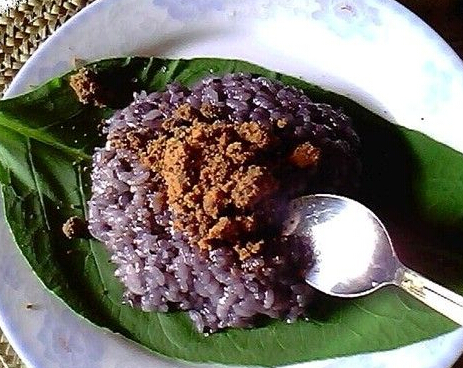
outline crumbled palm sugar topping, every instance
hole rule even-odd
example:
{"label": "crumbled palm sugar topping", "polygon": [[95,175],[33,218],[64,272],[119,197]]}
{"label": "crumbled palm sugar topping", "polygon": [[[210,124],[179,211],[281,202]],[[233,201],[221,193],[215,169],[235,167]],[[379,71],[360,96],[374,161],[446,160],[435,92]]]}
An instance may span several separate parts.
{"label": "crumbled palm sugar topping", "polygon": [[307,168],[316,165],[319,160],[320,156],[320,150],[309,143],[305,142],[295,147],[294,151],[292,153],[289,157],[289,161],[295,166],[302,168]]}
{"label": "crumbled palm sugar topping", "polygon": [[105,106],[101,98],[102,92],[95,73],[90,70],[86,68],[80,68],[78,72],[72,75],[69,82],[70,86],[75,92],[80,102],[84,104],[93,104],[94,106],[103,107]]}
{"label": "crumbled palm sugar topping", "polygon": [[63,234],[69,239],[80,238],[86,238],[89,234],[87,225],[86,221],[83,220],[76,216],[71,217],[63,224],[62,229]]}
{"label": "crumbled palm sugar topping", "polygon": [[[297,168],[316,167],[320,152],[307,142],[287,148],[272,131],[273,127],[252,121],[242,123],[219,120],[214,120],[215,114],[214,110],[204,104],[199,111],[186,104],[178,107],[171,117],[163,122],[161,132],[153,139],[147,142],[142,142],[136,137],[109,137],[111,144],[136,151],[142,164],[148,167],[155,173],[154,178],[162,182],[160,186],[165,188],[167,203],[175,216],[174,227],[188,235],[192,243],[201,249],[210,251],[217,247],[226,245],[234,249],[241,261],[262,252],[269,240],[266,234],[266,213],[261,209],[269,207],[269,202],[277,195],[280,184],[278,177],[278,168],[290,164]],[[285,126],[281,122],[275,126],[277,130]]]}

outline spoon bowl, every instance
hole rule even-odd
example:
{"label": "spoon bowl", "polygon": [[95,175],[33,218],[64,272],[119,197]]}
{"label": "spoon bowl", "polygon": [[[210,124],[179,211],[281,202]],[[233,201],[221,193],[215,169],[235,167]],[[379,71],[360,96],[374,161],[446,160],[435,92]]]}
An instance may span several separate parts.
{"label": "spoon bowl", "polygon": [[427,279],[403,265],[398,258],[393,248],[391,239],[385,227],[378,217],[369,209],[355,200],[340,196],[328,194],[317,194],[298,198],[290,202],[287,218],[283,225],[283,235],[293,235],[305,239],[313,252],[313,264],[307,270],[304,276],[307,283],[313,287],[327,294],[340,297],[359,297],[370,293],[386,285],[396,285],[463,326],[463,297]]}

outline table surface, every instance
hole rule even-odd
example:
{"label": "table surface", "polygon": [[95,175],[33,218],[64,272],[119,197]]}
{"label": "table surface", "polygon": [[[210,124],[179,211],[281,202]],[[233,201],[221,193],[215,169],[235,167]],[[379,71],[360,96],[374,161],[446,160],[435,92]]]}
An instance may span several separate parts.
{"label": "table surface", "polygon": [[[463,60],[463,0],[398,0],[400,2],[419,16],[440,34],[451,46],[459,55]],[[463,356],[456,364],[453,368],[463,368]],[[82,6],[88,2],[87,0],[80,0],[79,2]]]}
{"label": "table surface", "polygon": [[401,3],[418,15],[440,34],[454,49],[459,54],[462,59],[463,57],[463,0],[398,0]]}

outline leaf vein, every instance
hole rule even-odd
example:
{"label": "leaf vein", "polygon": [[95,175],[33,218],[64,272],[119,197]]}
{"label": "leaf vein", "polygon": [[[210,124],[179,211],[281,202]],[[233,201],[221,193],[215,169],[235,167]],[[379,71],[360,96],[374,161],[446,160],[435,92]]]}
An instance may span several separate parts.
{"label": "leaf vein", "polygon": [[33,180],[39,199],[42,214],[45,221],[45,225],[50,232],[51,229],[46,209],[45,205],[44,196],[42,192],[41,188],[39,184],[38,174],[36,170],[33,158],[32,152],[32,148],[31,143],[29,138],[27,138],[27,149],[28,155],[27,160],[31,170]]}

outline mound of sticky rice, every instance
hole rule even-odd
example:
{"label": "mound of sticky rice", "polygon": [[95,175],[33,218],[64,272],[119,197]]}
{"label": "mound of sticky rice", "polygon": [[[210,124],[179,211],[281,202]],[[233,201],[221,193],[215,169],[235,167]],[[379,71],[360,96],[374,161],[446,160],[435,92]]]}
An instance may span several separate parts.
{"label": "mound of sticky rice", "polygon": [[348,116],[327,104],[314,102],[300,90],[265,78],[238,73],[226,75],[222,78],[208,77],[190,89],[177,83],[170,84],[164,92],[134,94],[134,102],[106,121],[104,129],[107,139],[106,147],[98,148],[93,158],[92,195],[89,205],[89,228],[92,235],[104,243],[111,255],[111,261],[117,265],[116,275],[125,286],[124,302],[146,311],[187,310],[198,331],[211,332],[228,327],[251,327],[263,316],[284,319],[290,323],[305,314],[314,292],[303,280],[303,273],[312,263],[310,248],[300,239],[281,236],[279,227],[284,216],[285,206],[292,197],[317,192],[351,194],[358,184],[360,166],[358,157],[359,141]]}

